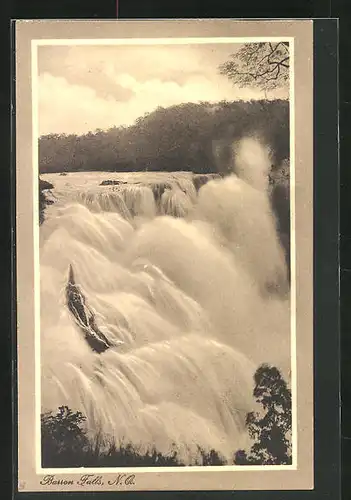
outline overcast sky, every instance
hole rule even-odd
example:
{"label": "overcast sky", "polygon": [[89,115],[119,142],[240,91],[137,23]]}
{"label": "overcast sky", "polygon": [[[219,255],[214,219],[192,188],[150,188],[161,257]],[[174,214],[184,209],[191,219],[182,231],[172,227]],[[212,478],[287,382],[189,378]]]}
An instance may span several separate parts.
{"label": "overcast sky", "polygon": [[[150,112],[159,106],[168,106],[185,102],[211,101],[264,98],[264,93],[255,90],[237,88],[225,77],[218,74],[218,66],[240,47],[239,45],[215,44],[200,45],[112,46],[38,46],[39,92],[39,135],[51,133],[85,133],[98,128],[105,129],[114,126],[129,125],[146,112]],[[283,90],[273,96],[272,92],[268,97],[286,97]]]}

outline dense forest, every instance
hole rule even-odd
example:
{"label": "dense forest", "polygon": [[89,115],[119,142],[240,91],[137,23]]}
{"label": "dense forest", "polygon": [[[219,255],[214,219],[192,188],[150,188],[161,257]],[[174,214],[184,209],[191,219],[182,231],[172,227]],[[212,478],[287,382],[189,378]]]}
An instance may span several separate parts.
{"label": "dense forest", "polygon": [[284,159],[289,157],[289,102],[284,100],[260,100],[211,103],[203,102],[198,104],[187,103],[166,108],[159,107],[154,112],[146,114],[129,127],[114,127],[105,131],[98,129],[83,135],[52,134],[39,137],[39,162],[40,172],[109,171],[192,171],[196,173],[207,173],[220,171],[226,159],[217,154],[226,150],[222,146],[244,136],[255,135],[270,146],[273,152],[273,163],[278,164]]}

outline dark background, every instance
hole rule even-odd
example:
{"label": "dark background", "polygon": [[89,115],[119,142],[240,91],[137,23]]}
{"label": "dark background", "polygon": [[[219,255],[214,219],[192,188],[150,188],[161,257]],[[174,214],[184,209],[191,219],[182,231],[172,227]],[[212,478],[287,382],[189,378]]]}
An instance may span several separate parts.
{"label": "dark background", "polygon": [[[316,489],[312,492],[293,492],[149,493],[145,494],[123,493],[129,498],[192,498],[244,498],[255,500],[285,500],[294,499],[333,500],[339,498],[339,401],[338,394],[340,388],[342,399],[343,500],[351,499],[351,487],[347,477],[351,475],[351,362],[347,361],[351,358],[351,309],[349,301],[351,294],[351,236],[350,175],[346,159],[349,147],[351,101],[348,96],[351,74],[349,61],[351,24],[350,14],[351,4],[348,0],[289,0],[289,3],[276,0],[237,2],[226,0],[209,0],[205,2],[150,0],[119,0],[118,14],[119,18],[295,18],[340,18],[340,97],[340,118],[341,166],[339,179],[335,167],[337,159],[336,64],[335,23],[319,23],[315,34],[317,42],[315,61],[315,169],[316,175],[315,192],[316,213],[315,220],[316,256],[315,263],[315,334],[318,339],[315,344],[316,396]],[[1,183],[0,210],[3,229],[1,233],[1,261],[2,294],[1,307],[3,320],[0,350],[2,357],[2,389],[12,387],[11,329],[15,327],[15,288],[11,286],[12,278],[11,265],[12,259],[14,216],[14,157],[10,155],[15,143],[10,133],[11,101],[11,79],[10,68],[13,63],[13,55],[10,50],[10,19],[59,18],[116,18],[116,0],[59,0],[15,0],[2,6],[1,50],[5,75],[1,80],[0,104],[3,123],[1,157]],[[5,457],[2,461],[1,488],[3,499],[10,498],[14,459],[11,453],[11,390],[3,390],[1,400],[3,405],[2,417],[5,421],[2,427],[0,450]],[[339,360],[338,311],[339,293],[338,286],[338,236],[340,230],[341,272],[341,348],[342,376],[341,389],[338,380]],[[46,494],[21,494],[18,498],[46,498]],[[340,182],[340,228],[338,226],[338,214],[337,199]],[[98,496],[87,493],[79,495],[65,494],[85,499]],[[62,498],[63,494],[53,493],[55,498]]]}

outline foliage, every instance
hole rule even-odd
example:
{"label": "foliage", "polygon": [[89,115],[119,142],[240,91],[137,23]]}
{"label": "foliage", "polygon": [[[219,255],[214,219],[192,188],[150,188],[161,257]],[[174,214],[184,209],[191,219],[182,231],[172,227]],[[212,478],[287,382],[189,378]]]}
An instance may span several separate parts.
{"label": "foliage", "polygon": [[[163,455],[155,449],[144,451],[139,450],[128,443],[117,448],[114,442],[110,442],[100,434],[97,435],[94,442],[90,440],[84,427],[86,417],[80,412],[74,412],[66,406],[61,406],[55,415],[50,412],[41,415],[42,444],[42,464],[43,468],[92,467],[131,467],[142,466],[146,467],[157,466],[184,466],[178,455],[174,444],[168,455]],[[224,464],[224,460],[213,449],[208,453],[199,447],[200,461],[202,465],[219,465]]]}
{"label": "foliage", "polygon": [[265,90],[269,90],[286,86],[289,79],[289,42],[283,42],[275,43],[267,42],[249,43],[242,46],[237,53],[233,54],[230,60],[222,64],[219,69],[221,74],[226,76],[236,85],[240,87],[255,87]]}
{"label": "foliage", "polygon": [[200,448],[201,461],[201,465],[206,466],[212,466],[225,465],[226,463],[225,458],[221,457],[219,453],[213,449],[208,453],[201,449]]}
{"label": "foliage", "polygon": [[39,143],[39,154],[40,172],[103,171],[191,171],[201,174],[219,171],[213,149],[215,143],[222,140],[227,143],[248,135],[259,135],[263,141],[270,145],[275,156],[274,163],[278,164],[285,158],[289,157],[289,101],[279,100],[271,100],[210,103],[187,103],[166,108],[160,107],[153,112],[140,117],[131,127],[114,127],[105,131],[99,130],[82,135],[51,134],[41,137]]}
{"label": "foliage", "polygon": [[256,400],[263,407],[263,414],[255,412],[250,412],[247,416],[247,425],[248,431],[254,443],[248,453],[243,450],[239,450],[235,455],[234,461],[238,465],[284,465],[291,464],[291,445],[290,441],[291,427],[291,393],[277,368],[266,365],[261,365],[255,373],[255,386],[253,394]]}
{"label": "foliage", "polygon": [[79,460],[80,456],[89,449],[89,442],[84,429],[82,426],[86,419],[81,412],[74,412],[66,406],[58,407],[58,411],[54,416],[50,411],[41,415],[41,439],[42,463],[43,467],[51,467],[53,460],[57,467],[63,466],[72,467],[79,466]]}
{"label": "foliage", "polygon": [[167,457],[153,449],[142,453],[134,448],[131,444],[117,448],[113,443],[106,453],[100,454],[98,458],[97,463],[94,461],[90,463],[90,466],[107,467],[131,467],[142,466],[146,467],[159,466],[157,467],[166,466],[181,466],[185,464],[180,463],[177,457],[177,453],[174,448]]}

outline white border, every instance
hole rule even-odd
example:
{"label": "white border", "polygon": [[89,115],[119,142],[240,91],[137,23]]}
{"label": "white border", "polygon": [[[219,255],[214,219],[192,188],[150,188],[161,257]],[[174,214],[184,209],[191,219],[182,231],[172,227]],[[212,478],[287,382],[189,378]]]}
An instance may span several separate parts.
{"label": "white border", "polygon": [[138,38],[106,39],[103,38],[97,39],[42,39],[32,40],[32,45],[41,46],[47,45],[54,46],[68,46],[72,45],[81,46],[103,46],[126,45],[177,45],[200,44],[236,44],[243,43],[266,42],[285,42],[293,43],[294,39],[293,37],[212,37],[184,37],[178,38],[171,37],[167,38]]}
{"label": "white border", "polygon": [[290,122],[289,126],[290,136],[290,198],[290,268],[291,278],[290,301],[290,330],[291,346],[290,350],[291,360],[291,368],[292,422],[292,462],[297,470],[298,464],[298,452],[297,454],[298,444],[297,413],[297,351],[296,306],[296,220],[296,210],[295,206],[296,198],[296,188],[295,175],[296,171],[295,156],[295,77],[294,67],[295,63],[294,42],[294,38],[289,46],[290,65],[289,68],[289,114]]}
{"label": "white border", "polygon": [[34,259],[34,322],[35,344],[35,445],[36,449],[35,451],[36,473],[41,467],[41,421],[40,417],[41,411],[41,354],[40,329],[40,259],[39,236],[39,205],[38,201],[39,191],[39,146],[38,142],[39,138],[38,85],[38,52],[34,39],[31,43],[32,99],[32,152],[33,184],[33,221]]}
{"label": "white border", "polygon": [[[80,476],[84,474],[130,473],[205,472],[264,471],[297,470],[297,448],[298,444],[297,433],[297,376],[296,369],[297,363],[296,340],[296,268],[295,264],[296,254],[295,221],[295,116],[294,55],[294,37],[228,37],[200,38],[196,37],[178,38],[172,38],[94,39],[43,39],[31,40],[32,122],[32,164],[34,180],[33,192],[34,200],[33,206],[34,234],[34,284],[35,330],[35,441],[36,473],[41,475],[76,474]],[[210,466],[154,467],[78,468],[41,468],[41,423],[40,419],[41,409],[40,316],[40,274],[38,208],[38,189],[39,167],[38,147],[39,133],[38,98],[38,46],[102,46],[125,45],[173,45],[206,44],[234,44],[260,42],[266,41],[289,42],[290,58],[289,101],[290,131],[290,230],[291,246],[290,250],[291,280],[290,308],[291,316],[290,328],[291,346],[291,381],[292,403],[292,465],[241,466],[235,465]]]}

